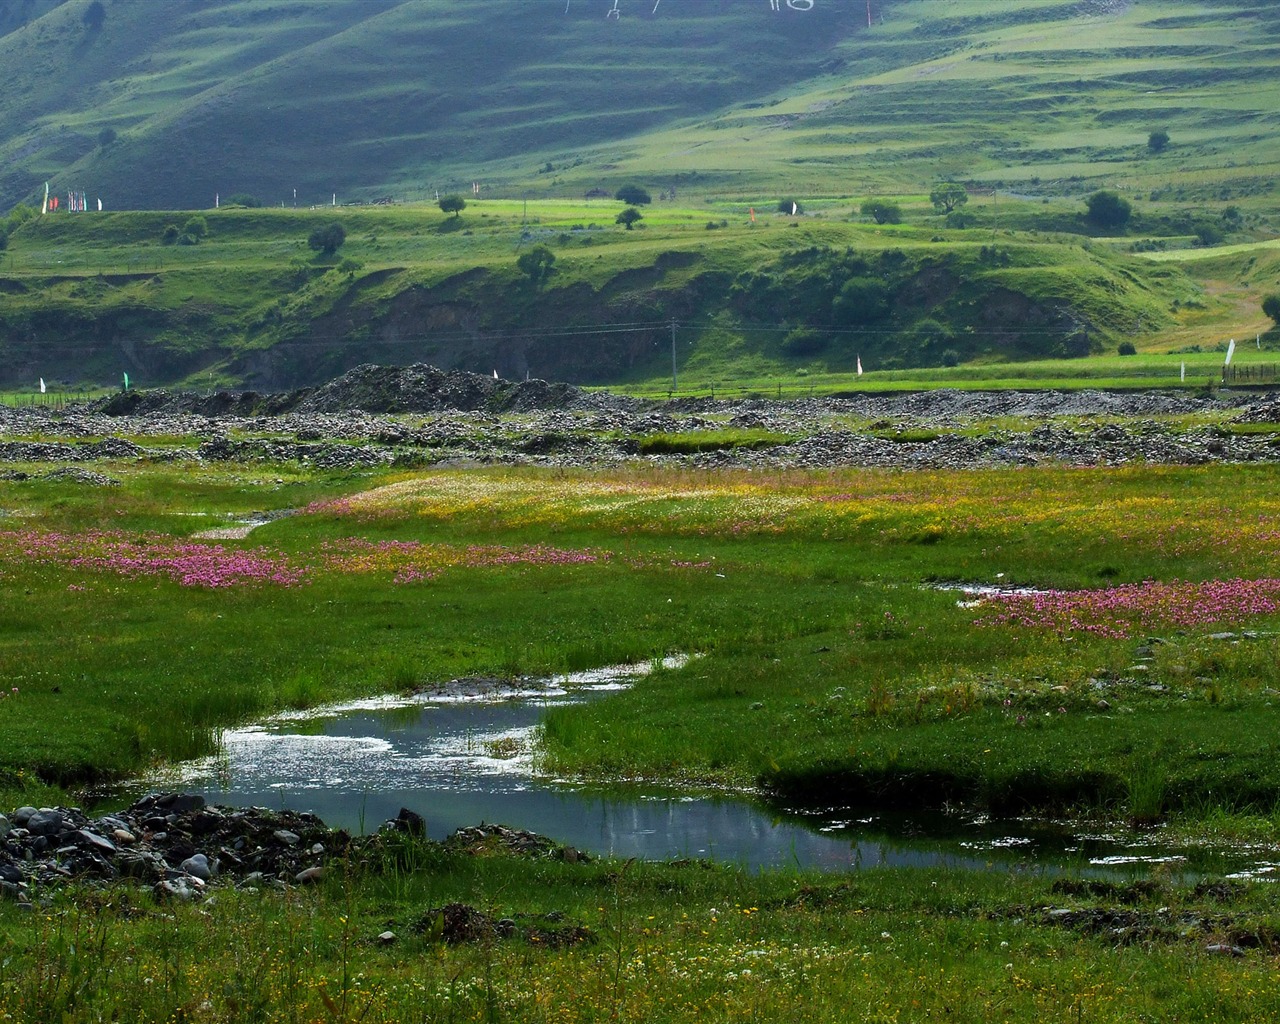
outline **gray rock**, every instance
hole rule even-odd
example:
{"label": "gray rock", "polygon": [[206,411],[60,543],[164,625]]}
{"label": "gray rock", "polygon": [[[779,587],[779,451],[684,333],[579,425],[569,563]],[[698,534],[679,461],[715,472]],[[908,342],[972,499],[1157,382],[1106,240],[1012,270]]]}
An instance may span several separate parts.
{"label": "gray rock", "polygon": [[305,869],[297,873],[294,878],[295,882],[302,885],[311,884],[315,884],[321,881],[324,876],[324,869],[320,866],[314,866]]}
{"label": "gray rock", "polygon": [[388,930],[379,934],[377,938],[378,942],[383,945],[389,945],[395,943],[397,940],[397,935],[392,931]]}
{"label": "gray rock", "polygon": [[30,818],[39,812],[35,807],[28,806],[24,806],[15,810],[12,819],[12,824],[17,827],[22,828],[27,828]]}
{"label": "gray rock", "polygon": [[3,815],[0,815],[0,838],[7,836],[13,826],[11,824],[8,818]]}
{"label": "gray rock", "polygon": [[113,856],[117,851],[115,844],[104,837],[90,831],[82,829],[75,832],[72,837],[73,841],[79,846],[107,856]]}
{"label": "gray rock", "polygon": [[207,859],[203,853],[197,853],[181,862],[180,870],[202,881],[209,881],[213,876],[214,872]]}
{"label": "gray rock", "polygon": [[65,818],[61,811],[51,809],[42,809],[29,816],[24,825],[32,835],[43,836],[56,836],[64,830],[65,824]]}
{"label": "gray rock", "polygon": [[300,841],[300,837],[291,831],[280,829],[272,833],[276,840],[288,846],[296,846]]}

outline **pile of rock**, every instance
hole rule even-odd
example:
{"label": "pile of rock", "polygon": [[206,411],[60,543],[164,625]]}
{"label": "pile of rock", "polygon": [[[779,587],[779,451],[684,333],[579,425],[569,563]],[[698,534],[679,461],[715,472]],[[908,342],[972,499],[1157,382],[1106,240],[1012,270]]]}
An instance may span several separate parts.
{"label": "pile of rock", "polygon": [[227,877],[248,885],[280,886],[313,883],[322,879],[325,859],[344,852],[352,840],[345,832],[329,830],[315,815],[286,811],[210,807],[200,795],[167,794],[148,796],[120,812],[91,819],[77,808],[18,808],[10,817],[0,816],[0,892],[21,902],[30,902],[36,894],[72,880],[106,882],[126,877],[153,887],[158,895],[181,899],[194,899],[215,877]]}

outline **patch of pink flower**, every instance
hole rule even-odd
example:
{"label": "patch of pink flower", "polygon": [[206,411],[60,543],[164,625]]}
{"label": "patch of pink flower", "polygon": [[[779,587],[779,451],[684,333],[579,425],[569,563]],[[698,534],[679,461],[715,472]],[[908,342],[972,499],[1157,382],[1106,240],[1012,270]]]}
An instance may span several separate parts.
{"label": "patch of pink flower", "polygon": [[974,623],[982,627],[1005,626],[1050,629],[1062,635],[1080,632],[1119,640],[1160,627],[1192,629],[1230,624],[1252,617],[1280,613],[1280,579],[1146,582],[1097,590],[1053,591],[994,595],[983,600],[991,612]]}
{"label": "patch of pink flower", "polygon": [[94,531],[74,536],[55,532],[23,531],[0,534],[0,549],[38,561],[135,578],[152,576],[167,578],[183,586],[219,589],[254,583],[264,583],[289,587],[301,584],[307,576],[307,569],[292,565],[286,557],[261,549],[249,550],[229,549],[220,544],[207,544],[155,534],[131,536],[116,532]]}

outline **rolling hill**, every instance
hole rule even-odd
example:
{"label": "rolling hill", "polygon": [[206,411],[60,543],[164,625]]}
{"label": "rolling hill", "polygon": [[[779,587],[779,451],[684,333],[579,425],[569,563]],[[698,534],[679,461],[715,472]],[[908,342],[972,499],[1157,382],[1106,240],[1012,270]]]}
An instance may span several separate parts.
{"label": "rolling hill", "polygon": [[[900,189],[952,177],[1037,195],[1075,195],[1100,182],[1174,200],[1236,200],[1272,192],[1280,155],[1280,8],[1253,0],[871,0],[467,0],[6,0],[0,8],[0,207],[34,197],[44,181],[104,198],[108,208],[200,208],[232,193],[250,193],[270,205],[364,199],[420,199],[480,182],[487,195],[569,197],[639,176],[658,185],[741,195],[782,190],[822,196]],[[1158,154],[1145,144],[1154,129],[1168,131],[1171,144]]]}

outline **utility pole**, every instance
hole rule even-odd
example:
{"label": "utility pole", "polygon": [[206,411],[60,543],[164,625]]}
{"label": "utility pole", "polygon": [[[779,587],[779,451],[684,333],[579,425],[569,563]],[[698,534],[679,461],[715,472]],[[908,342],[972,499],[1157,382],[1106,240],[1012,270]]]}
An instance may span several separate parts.
{"label": "utility pole", "polygon": [[672,369],[672,388],[673,394],[677,389],[677,367],[676,352],[677,322],[675,318],[670,321],[671,343]]}

